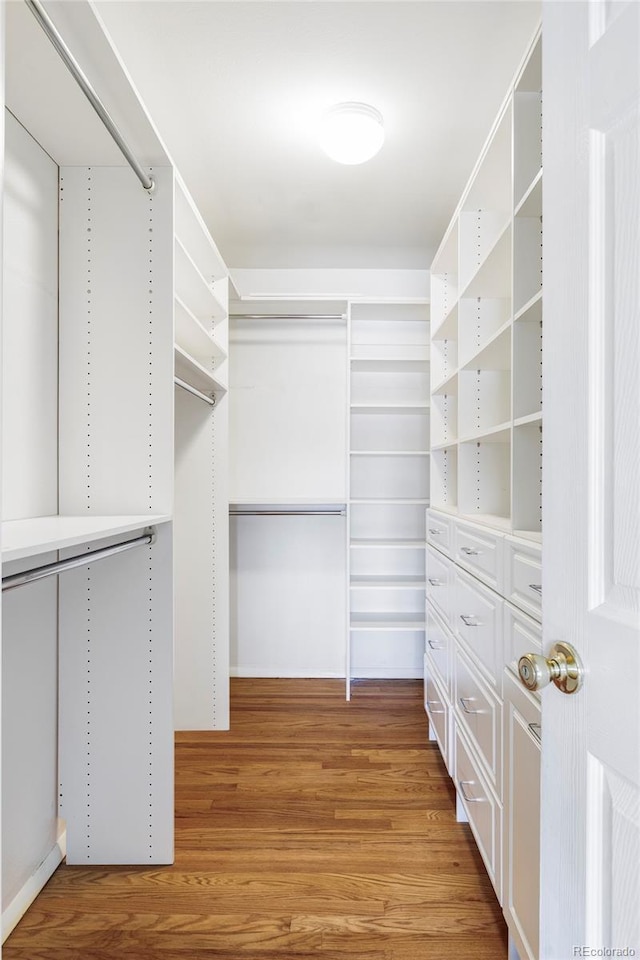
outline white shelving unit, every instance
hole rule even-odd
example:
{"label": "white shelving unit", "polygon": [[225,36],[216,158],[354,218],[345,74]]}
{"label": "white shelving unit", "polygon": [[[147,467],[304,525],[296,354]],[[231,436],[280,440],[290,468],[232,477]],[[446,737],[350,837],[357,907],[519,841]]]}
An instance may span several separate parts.
{"label": "white shelving unit", "polygon": [[538,34],[507,97],[432,265],[431,405],[431,505],[427,520],[426,589],[425,704],[432,738],[437,741],[457,788],[458,816],[469,821],[509,927],[512,955],[524,960],[538,960],[538,800],[541,704],[520,687],[514,665],[523,651],[541,649],[542,413],[542,265],[541,38]]}
{"label": "white shelving unit", "polygon": [[352,678],[421,676],[422,667],[421,653],[424,642],[424,513],[429,494],[428,307],[422,303],[352,303],[349,318],[349,458],[348,555],[349,585],[347,677],[347,697]]}

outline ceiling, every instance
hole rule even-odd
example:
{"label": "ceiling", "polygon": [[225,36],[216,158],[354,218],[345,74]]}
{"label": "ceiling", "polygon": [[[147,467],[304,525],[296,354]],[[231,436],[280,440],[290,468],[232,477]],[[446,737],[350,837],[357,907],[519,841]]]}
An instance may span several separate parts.
{"label": "ceiling", "polygon": [[[229,267],[313,267],[426,268],[438,245],[506,91],[539,21],[540,4],[526,0],[350,0],[99,0],[95,5]],[[387,137],[382,151],[362,166],[341,166],[324,155],[316,144],[314,124],[330,105],[347,100],[369,102],[383,113]]]}

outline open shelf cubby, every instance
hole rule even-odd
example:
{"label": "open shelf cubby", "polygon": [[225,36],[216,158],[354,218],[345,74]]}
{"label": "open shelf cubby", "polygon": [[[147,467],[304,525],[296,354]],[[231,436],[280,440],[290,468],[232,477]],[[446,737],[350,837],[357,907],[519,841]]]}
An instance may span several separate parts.
{"label": "open shelf cubby", "polygon": [[471,517],[489,515],[505,519],[510,518],[510,488],[511,448],[509,440],[501,432],[496,440],[475,441],[459,444],[459,474],[458,506],[461,514]]}
{"label": "open shelf cubby", "polygon": [[458,504],[458,446],[454,444],[437,450],[432,450],[430,461],[431,475],[430,474],[431,495],[430,502],[433,507],[447,511],[455,511]]}
{"label": "open shelf cubby", "polygon": [[351,453],[366,451],[408,452],[425,453],[429,451],[429,420],[427,407],[406,413],[384,412],[371,413],[351,410]]}

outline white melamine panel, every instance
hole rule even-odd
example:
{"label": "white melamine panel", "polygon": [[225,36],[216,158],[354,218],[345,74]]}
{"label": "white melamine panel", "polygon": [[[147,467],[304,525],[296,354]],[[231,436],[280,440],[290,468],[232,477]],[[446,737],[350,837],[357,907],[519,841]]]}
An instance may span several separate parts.
{"label": "white melamine panel", "polygon": [[432,274],[432,286],[431,290],[432,302],[433,332],[441,330],[446,319],[452,314],[458,299],[458,283],[457,268],[440,274]]}
{"label": "white melamine panel", "polygon": [[447,380],[455,373],[458,367],[458,341],[452,337],[437,339],[432,340],[431,357],[431,380],[432,388],[434,389]]}
{"label": "white melamine panel", "polygon": [[433,446],[442,446],[456,441],[458,437],[458,381],[456,376],[455,380],[449,382],[449,385],[432,397],[431,404],[431,441]]}
{"label": "white melamine panel", "polygon": [[492,131],[462,203],[462,209],[466,211],[487,210],[504,212],[505,216],[510,212],[512,200],[511,191],[512,124],[511,107],[508,105],[497,121]]}
{"label": "white melamine panel", "polygon": [[438,679],[447,695],[451,696],[452,686],[452,657],[455,640],[452,635],[430,603],[426,603],[426,612],[425,653],[430,672],[437,673]]}
{"label": "white melamine panel", "polygon": [[517,676],[517,665],[520,657],[529,652],[542,654],[542,633],[540,623],[523,613],[509,602],[504,602],[504,661]]}
{"label": "white melamine panel", "polygon": [[429,450],[429,421],[427,409],[409,414],[392,413],[378,414],[351,412],[351,451],[405,451],[424,452]]}
{"label": "white melamine panel", "polygon": [[352,630],[350,642],[351,648],[351,676],[355,679],[385,679],[422,678],[424,670],[424,622],[421,629],[408,627],[394,630],[392,626],[379,630],[370,629]]}
{"label": "white melamine panel", "polygon": [[511,246],[512,234],[510,221],[487,254],[481,262],[479,267],[467,284],[461,291],[462,296],[469,298],[482,297],[480,298],[503,299],[509,298],[511,294]]}
{"label": "white melamine panel", "polygon": [[424,577],[424,548],[422,540],[391,540],[383,541],[361,540],[351,541],[350,558],[351,576],[383,576]]}
{"label": "white melamine panel", "polygon": [[[57,837],[58,796],[57,777],[57,725],[58,703],[57,676],[57,587],[55,578],[6,591],[2,597],[3,617],[2,676],[2,911],[20,892],[55,846]],[[23,562],[3,571],[15,573],[30,565]],[[42,561],[55,562],[56,554],[49,554]]]}
{"label": "white melamine panel", "polygon": [[159,526],[157,542],[67,573],[59,578],[60,630],[60,699],[59,732],[60,813],[67,823],[67,859],[69,863],[170,863],[173,859],[173,757],[172,674],[173,666],[172,533],[170,523]]}
{"label": "white melamine panel", "polygon": [[454,559],[460,566],[464,567],[485,583],[502,595],[503,589],[502,577],[503,565],[503,538],[501,534],[459,520],[454,522]]}
{"label": "white melamine panel", "polygon": [[516,206],[528,189],[542,167],[542,142],[541,138],[542,116],[542,94],[538,92],[516,92],[514,96],[514,201]]}
{"label": "white melamine panel", "polygon": [[314,498],[318,502],[346,498],[346,425],[347,383],[345,357],[346,349],[346,329],[344,324],[307,320],[297,323],[275,319],[271,321],[234,321],[231,350],[230,449],[230,497],[234,502],[253,501],[274,502],[300,498]]}
{"label": "white melamine panel", "polygon": [[175,557],[175,657],[174,696],[176,729],[217,729],[229,727],[228,553],[225,549],[228,537],[228,502],[216,486],[225,480],[223,451],[226,409],[222,400],[214,410],[192,396],[177,388],[176,397],[174,545]]}
{"label": "white melamine panel", "polygon": [[429,387],[429,375],[425,367],[420,370],[420,365],[415,369],[406,368],[406,370],[388,369],[352,369],[351,378],[351,403],[384,404],[404,404],[425,403],[428,397]]}
{"label": "white melamine panel", "polygon": [[463,291],[482,265],[503,233],[509,219],[507,210],[503,207],[500,211],[481,209],[461,212],[459,221],[460,239],[459,259],[460,269],[460,286]]}
{"label": "white melamine panel", "polygon": [[189,253],[199,271],[208,281],[224,279],[227,271],[225,265],[215,244],[211,238],[210,234],[180,177],[176,173],[175,190],[175,233],[182,245]]}
{"label": "white melamine panel", "polygon": [[431,452],[430,460],[431,466],[430,482],[431,502],[434,506],[449,510],[455,510],[458,502],[458,487],[457,472],[458,450],[456,445]]}
{"label": "white melamine panel", "polygon": [[345,565],[345,521],[343,517],[250,516],[232,518],[231,530],[231,674],[244,676],[339,677],[345,673],[346,572]]}
{"label": "white melamine panel", "polygon": [[423,538],[424,530],[424,505],[418,503],[413,504],[388,503],[352,503],[350,515],[351,519],[351,537],[355,539],[385,539],[389,538],[406,539]]}
{"label": "white melamine panel", "polygon": [[502,703],[483,680],[469,659],[458,646],[455,651],[454,664],[454,674],[455,678],[453,704],[457,724],[463,727],[484,765],[484,772],[500,797],[502,788]]}
{"label": "white melamine panel", "polygon": [[526,314],[527,318],[516,322],[513,329],[513,412],[514,420],[540,412],[542,408],[542,350],[543,340],[541,310],[542,304],[540,299],[536,305],[538,309],[533,309]]}
{"label": "white melamine panel", "polygon": [[3,516],[7,520],[57,513],[57,509],[58,315],[58,167],[11,114],[5,110],[6,142],[4,194],[3,328],[2,335],[3,371],[3,467],[2,482]]}
{"label": "white melamine panel", "polygon": [[173,175],[170,169],[155,169],[156,189],[150,196],[127,168],[62,168],[60,188],[60,308],[62,320],[60,334],[60,511],[69,514],[171,512],[173,499],[173,336],[172,237]]}
{"label": "white melamine panel", "polygon": [[[508,426],[511,418],[510,405],[511,375],[508,369],[479,369],[461,371],[459,375],[459,419],[458,426],[460,439],[472,437],[496,427]],[[507,339],[506,346],[510,346]],[[501,362],[499,357],[496,362]]]}
{"label": "white melamine panel", "polygon": [[440,752],[449,772],[451,773],[451,725],[450,716],[451,708],[445,693],[440,687],[431,669],[429,658],[425,654],[424,661],[424,703],[429,722],[429,739],[437,742]]}
{"label": "white melamine panel", "polygon": [[446,622],[450,622],[452,615],[453,571],[453,565],[449,559],[428,545],[426,551],[426,596],[432,602]]}
{"label": "white melamine panel", "polygon": [[506,537],[504,541],[504,596],[514,604],[524,610],[539,621],[542,616],[542,560],[540,546],[510,537]]}
{"label": "white melamine panel", "polygon": [[510,514],[510,445],[501,435],[498,442],[469,442],[460,445],[458,454],[459,484],[459,495],[458,504],[461,513],[482,520],[494,526],[507,525]]}
{"label": "white melamine panel", "polygon": [[516,531],[528,531],[539,536],[542,529],[542,462],[543,442],[542,423],[539,421],[514,427],[513,434],[512,496],[513,526]]}
{"label": "white melamine panel", "polygon": [[417,614],[422,621],[424,608],[424,584],[405,585],[401,588],[386,587],[382,590],[377,583],[373,582],[366,588],[362,586],[351,590],[350,607],[352,614],[379,614],[392,616],[399,620],[403,619],[405,614]]}
{"label": "white melamine panel", "polygon": [[427,500],[429,493],[429,457],[424,455],[420,456],[407,456],[403,455],[385,456],[351,455],[351,498],[356,499],[422,499]]}
{"label": "white melamine panel", "polygon": [[510,314],[510,300],[506,298],[497,299],[483,298],[462,299],[459,306],[459,356],[461,365],[466,363],[481,350],[484,345],[508,322]]}
{"label": "white melamine panel", "polygon": [[542,217],[525,217],[517,216],[514,221],[513,306],[514,314],[518,313],[542,288]]}

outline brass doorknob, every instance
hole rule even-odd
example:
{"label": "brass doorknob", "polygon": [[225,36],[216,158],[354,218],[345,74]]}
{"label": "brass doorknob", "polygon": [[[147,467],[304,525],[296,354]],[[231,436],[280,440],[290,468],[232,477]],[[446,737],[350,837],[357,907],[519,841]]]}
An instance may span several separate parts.
{"label": "brass doorknob", "polygon": [[525,654],[519,659],[518,668],[520,678],[525,687],[530,690],[537,691],[546,686],[552,681],[563,693],[570,694],[577,692],[582,685],[584,674],[583,666],[577,653],[570,644],[560,641],[552,647],[548,658],[538,654],[530,653]]}

